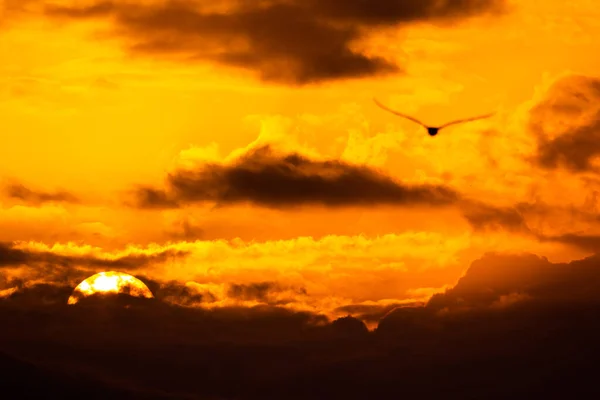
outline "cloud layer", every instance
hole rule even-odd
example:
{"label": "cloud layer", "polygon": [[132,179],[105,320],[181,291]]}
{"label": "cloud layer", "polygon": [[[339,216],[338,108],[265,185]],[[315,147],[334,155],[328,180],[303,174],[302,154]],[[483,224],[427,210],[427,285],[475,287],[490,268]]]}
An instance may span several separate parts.
{"label": "cloud layer", "polygon": [[[0,351],[10,349],[13,355],[57,368],[50,372],[57,383],[78,370],[78,381],[97,388],[143,389],[147,393],[169,393],[174,398],[282,398],[300,399],[335,396],[351,399],[385,395],[457,399],[470,397],[500,399],[512,393],[524,393],[520,398],[578,395],[589,392],[596,386],[593,364],[600,352],[597,340],[600,328],[596,317],[600,308],[600,270],[597,256],[560,265],[534,255],[507,255],[489,254],[472,264],[462,279],[450,290],[433,297],[426,306],[406,306],[376,310],[383,315],[376,331],[368,332],[361,321],[347,316],[333,321],[315,313],[293,311],[265,304],[214,308],[174,306],[160,299],[134,299],[115,295],[91,297],[74,306],[48,301],[62,292],[60,286],[40,285],[0,298],[0,317],[14,321],[0,332]],[[12,380],[36,382],[45,370],[0,353],[0,361]],[[231,286],[229,294],[239,298],[265,299],[268,294],[283,289],[275,283],[261,282],[253,285]],[[168,296],[188,296],[172,282],[159,284]],[[363,313],[376,311],[362,306]]]}
{"label": "cloud layer", "polygon": [[133,269],[142,267],[152,263],[163,262],[170,257],[180,257],[185,255],[186,253],[182,251],[175,251],[167,250],[151,254],[128,254],[111,258],[99,257],[92,254],[86,255],[70,255],[58,254],[52,251],[23,248],[19,248],[13,244],[7,243],[0,243],[0,267],[14,267],[44,263],[62,266],[79,266],[99,268],[116,268]]}

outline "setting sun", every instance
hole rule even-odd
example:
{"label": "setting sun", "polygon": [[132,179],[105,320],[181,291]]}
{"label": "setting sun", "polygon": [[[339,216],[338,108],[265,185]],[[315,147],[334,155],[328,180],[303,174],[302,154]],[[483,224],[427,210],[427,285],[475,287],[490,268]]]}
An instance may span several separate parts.
{"label": "setting sun", "polygon": [[100,293],[125,293],[135,297],[154,298],[148,287],[140,280],[128,274],[113,271],[109,271],[96,274],[82,281],[74,290],[68,301],[68,304],[76,304],[80,298]]}

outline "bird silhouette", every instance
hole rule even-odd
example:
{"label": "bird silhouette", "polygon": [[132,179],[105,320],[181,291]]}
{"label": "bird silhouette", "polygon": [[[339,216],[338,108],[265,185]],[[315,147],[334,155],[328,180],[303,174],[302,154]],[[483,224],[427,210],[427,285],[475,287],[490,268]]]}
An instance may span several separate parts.
{"label": "bird silhouette", "polygon": [[391,109],[382,104],[376,99],[373,101],[381,108],[387,111],[399,116],[407,119],[420,125],[427,129],[427,131],[430,136],[434,136],[438,134],[439,130],[455,124],[464,123],[486,118],[487,118],[495,114],[491,113],[470,118],[455,120],[436,127],[429,126],[415,118],[401,113],[397,111]]}

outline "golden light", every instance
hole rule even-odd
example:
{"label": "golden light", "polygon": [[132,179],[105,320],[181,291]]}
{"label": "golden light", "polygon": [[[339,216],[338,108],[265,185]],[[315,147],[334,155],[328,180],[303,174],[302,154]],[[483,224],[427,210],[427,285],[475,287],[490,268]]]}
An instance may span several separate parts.
{"label": "golden light", "polygon": [[81,298],[97,294],[110,293],[119,294],[121,293],[136,297],[153,298],[153,295],[149,288],[140,280],[131,275],[114,271],[101,272],[85,279],[74,289],[73,293],[68,300],[68,304],[76,304]]}

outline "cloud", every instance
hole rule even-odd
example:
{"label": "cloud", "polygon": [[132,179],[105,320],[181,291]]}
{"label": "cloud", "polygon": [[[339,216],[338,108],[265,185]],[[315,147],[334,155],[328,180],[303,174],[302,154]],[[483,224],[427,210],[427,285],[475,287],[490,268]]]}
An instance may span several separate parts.
{"label": "cloud", "polygon": [[[521,301],[540,300],[564,303],[581,302],[600,302],[600,254],[567,263],[553,263],[546,258],[531,254],[511,254],[489,253],[472,263],[465,273],[454,286],[442,293],[434,294],[425,307],[431,310],[478,309],[516,304]],[[288,304],[287,298],[290,302],[298,302],[298,298],[305,300],[309,295],[306,289],[274,281],[216,284],[179,281],[161,281],[139,276],[160,302],[188,306],[198,306],[205,309],[231,309],[275,306]],[[14,298],[29,293],[29,297],[49,300],[53,295],[65,300],[75,288],[56,278],[45,283],[29,283],[21,279],[9,279],[0,275],[0,288],[13,286],[19,289],[8,296]],[[358,302],[342,305],[334,309],[337,314],[346,313],[370,323],[375,316],[384,317],[399,308],[422,309],[421,303],[393,300],[375,302]],[[291,307],[287,312],[298,312]],[[221,305],[213,308],[211,303]]]}
{"label": "cloud", "polygon": [[191,306],[200,306],[204,303],[208,303],[217,301],[217,297],[209,291],[200,291],[192,285],[173,280],[166,282],[161,282],[145,277],[139,277],[148,287],[156,299],[171,304],[188,307]]}
{"label": "cloud", "polygon": [[[590,227],[597,226],[599,221],[598,214],[571,208],[567,209],[556,206],[551,206],[542,202],[534,203],[520,203],[507,207],[498,207],[476,202],[461,202],[463,215],[475,231],[483,232],[499,230],[503,230],[513,233],[527,235],[542,242],[553,242],[568,245],[581,250],[596,252],[600,251],[600,235],[569,232],[554,233],[546,232],[541,228],[533,227],[535,221],[541,226],[540,222],[549,221],[555,226],[566,224],[573,225],[576,221]],[[532,226],[528,226],[528,219]]]}
{"label": "cloud", "polygon": [[477,202],[464,203],[463,214],[471,226],[477,231],[483,231],[499,229],[503,229],[515,232],[528,232],[529,230],[522,212],[519,206],[513,207],[497,207]]}
{"label": "cloud", "polygon": [[28,254],[24,251],[17,249],[13,249],[11,245],[6,243],[0,243],[0,266],[14,266],[23,264],[28,261]]}
{"label": "cloud", "polygon": [[384,304],[354,304],[338,307],[334,312],[341,314],[353,315],[356,318],[368,324],[378,323],[383,318],[392,311],[398,308],[407,307],[417,307],[423,305],[419,303],[382,302]]}
{"label": "cloud", "polygon": [[166,250],[157,252],[153,254],[125,254],[114,257],[99,257],[92,254],[79,255],[75,254],[66,255],[48,250],[40,250],[32,248],[23,248],[11,243],[0,243],[0,267],[16,267],[25,265],[42,264],[47,264],[68,267],[105,268],[112,268],[135,269],[140,268],[152,263],[161,263],[171,258],[184,257],[187,253],[183,251]]}
{"label": "cloud", "polygon": [[35,191],[21,184],[11,184],[6,187],[5,192],[8,197],[20,200],[29,204],[38,205],[46,203],[76,203],[80,201],[76,196],[69,192],[65,191],[46,192],[40,191]]}
{"label": "cloud", "polygon": [[590,235],[571,233],[566,233],[559,235],[538,235],[538,238],[543,241],[547,241],[565,244],[587,251],[590,251],[596,253],[600,252],[600,235]]}
{"label": "cloud", "polygon": [[[28,288],[38,283],[49,283],[75,286],[94,273],[111,270],[129,273],[145,282],[158,299],[165,302],[195,307],[216,308],[235,306],[275,305],[294,310],[317,312],[332,317],[348,315],[359,316],[361,312],[335,311],[340,307],[359,304],[387,305],[416,299],[409,289],[441,286],[459,274],[464,267],[456,256],[471,246],[469,233],[455,237],[429,232],[407,232],[403,234],[386,234],[371,238],[362,235],[352,236],[297,237],[285,240],[202,240],[141,246],[129,245],[122,249],[106,249],[71,243],[47,245],[35,242],[6,243],[2,248],[4,255],[0,276],[7,278],[0,290],[18,287]],[[429,297],[418,293],[418,300],[425,300]],[[154,286],[146,280],[145,276],[158,283]],[[132,266],[123,261],[136,262]]]}
{"label": "cloud", "polygon": [[43,306],[64,306],[73,292],[73,286],[66,284],[61,284],[56,282],[52,283],[37,283],[29,285],[25,282],[12,282],[12,284],[19,283],[11,291],[10,295],[4,297],[1,301],[10,306],[14,306],[22,308],[37,308]]}
{"label": "cloud", "polygon": [[[276,282],[256,282],[258,283],[244,284],[232,284],[226,294],[232,298],[249,301],[255,300],[267,303],[274,303],[284,304],[287,299],[272,299],[272,295],[287,291],[288,289],[280,287]],[[296,294],[306,295],[306,289],[302,289],[296,290]],[[291,302],[295,299],[291,298],[286,301]]]}
{"label": "cloud", "polygon": [[600,154],[600,78],[577,75],[567,75],[559,78],[550,87],[544,97],[531,109],[529,125],[530,129],[536,136],[538,140],[538,150],[534,160],[538,165],[546,169],[565,168],[570,171],[578,173],[594,171],[599,171],[594,161]]}
{"label": "cloud", "polygon": [[531,299],[539,301],[568,302],[592,301],[600,303],[600,269],[598,268],[600,256],[596,255],[567,263],[552,263],[548,259],[531,254],[511,255],[490,253],[473,262],[465,274],[454,287],[444,293],[433,295],[427,306],[437,309],[467,309],[489,307],[493,305],[513,303],[519,300],[525,301]]}
{"label": "cloud", "polygon": [[94,18],[109,18],[114,21],[117,33],[127,39],[129,49],[135,53],[185,57],[187,61],[208,61],[230,66],[241,67],[257,72],[262,80],[301,84],[398,72],[401,68],[382,58],[363,54],[354,49],[354,43],[366,37],[374,29],[400,26],[423,21],[442,22],[454,21],[483,14],[499,14],[507,9],[505,0],[474,0],[441,2],[433,0],[388,1],[378,0],[367,2],[359,0],[285,0],[230,2],[221,4],[219,11],[207,1],[181,0],[159,4],[145,3],[99,1],[85,7],[48,6],[45,13],[50,17],[71,20]]}
{"label": "cloud", "polygon": [[168,189],[140,188],[136,191],[136,204],[143,208],[170,208],[187,204],[206,202],[216,202],[220,205],[249,202],[263,206],[281,208],[308,205],[323,205],[331,207],[352,206],[365,206],[377,204],[445,206],[457,202],[458,196],[452,189],[441,186],[428,185],[412,186],[401,184],[371,168],[354,165],[339,161],[315,161],[298,154],[279,155],[273,152],[270,147],[266,146],[250,151],[232,164],[207,164],[195,170],[179,170],[169,175],[167,181]]}

